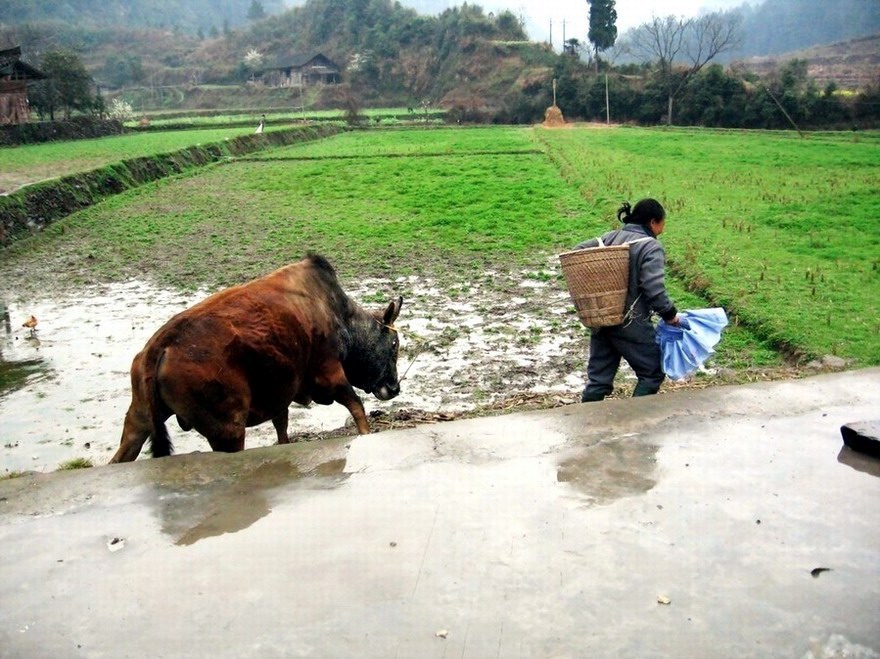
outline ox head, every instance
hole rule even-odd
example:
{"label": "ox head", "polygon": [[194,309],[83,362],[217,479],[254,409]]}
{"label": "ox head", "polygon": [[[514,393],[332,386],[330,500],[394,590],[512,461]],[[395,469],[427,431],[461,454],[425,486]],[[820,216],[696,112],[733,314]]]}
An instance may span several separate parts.
{"label": "ox head", "polygon": [[399,347],[399,335],[393,324],[399,315],[403,300],[401,296],[390,303],[384,311],[365,313],[351,329],[352,343],[349,347],[347,356],[343,363],[346,376],[352,385],[383,400],[390,400],[399,394],[400,390],[397,369],[397,363]]}

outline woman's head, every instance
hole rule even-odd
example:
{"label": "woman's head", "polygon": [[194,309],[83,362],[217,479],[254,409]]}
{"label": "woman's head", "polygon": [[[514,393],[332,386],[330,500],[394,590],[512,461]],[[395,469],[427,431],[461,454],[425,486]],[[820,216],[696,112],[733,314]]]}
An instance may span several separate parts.
{"label": "woman's head", "polygon": [[635,206],[631,207],[629,203],[624,202],[617,213],[618,220],[625,223],[637,224],[646,227],[656,236],[662,232],[665,226],[665,219],[666,215],[665,211],[660,203],[654,199],[650,198],[646,198],[637,202]]}

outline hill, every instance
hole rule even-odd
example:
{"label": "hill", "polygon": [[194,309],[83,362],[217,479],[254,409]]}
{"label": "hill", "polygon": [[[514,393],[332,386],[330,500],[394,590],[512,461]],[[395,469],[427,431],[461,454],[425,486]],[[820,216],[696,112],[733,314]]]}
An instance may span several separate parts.
{"label": "hill", "polygon": [[747,3],[735,10],[743,16],[743,40],[741,48],[733,55],[738,58],[781,54],[804,50],[811,47],[836,43],[880,33],[880,3],[875,0],[836,0],[832,2],[818,2],[814,0],[766,0],[753,5]]}
{"label": "hill", "polygon": [[[494,110],[539,81],[546,89],[556,55],[546,46],[528,41],[517,18],[508,12],[487,15],[478,5],[466,5],[444,11],[436,16],[424,16],[391,0],[309,0],[302,5],[229,31],[216,38],[203,38],[170,29],[85,26],[67,30],[46,23],[0,28],[0,42],[20,43],[30,57],[61,47],[78,53],[102,90],[138,87],[160,90],[164,87],[259,82],[261,69],[306,53],[321,52],[342,67],[346,86],[334,86],[307,100],[314,107],[340,102],[340,96],[352,90],[364,104],[382,103],[411,104],[427,100],[433,104],[458,105],[477,111]],[[257,53],[261,65],[246,65],[247,53]]]}
{"label": "hill", "polygon": [[[5,0],[0,6],[0,26],[5,24],[9,26],[49,22],[56,23],[59,30],[65,24],[82,28],[156,28],[195,34],[200,30],[206,33],[213,29],[218,30],[225,26],[237,26],[247,22],[254,0],[102,0],[98,3],[91,0]],[[279,13],[285,9],[284,0],[256,0],[259,7],[267,14]]]}
{"label": "hill", "polygon": [[[555,54],[548,46],[529,41],[518,18],[512,12],[486,13],[479,5],[465,4],[428,16],[393,0],[307,0],[298,6],[224,30],[215,37],[187,31],[199,6],[205,13],[198,20],[214,21],[225,13],[247,11],[260,0],[178,0],[175,14],[169,0],[108,0],[103,15],[79,0],[60,3],[47,0],[10,0],[0,8],[0,17],[38,16],[37,9],[58,8],[54,16],[83,9],[74,25],[51,21],[0,25],[0,47],[20,44],[29,63],[39,66],[40,57],[51,50],[66,49],[78,54],[103,94],[124,95],[137,112],[167,109],[221,108],[342,107],[353,101],[363,106],[413,106],[424,102],[465,113],[473,120],[530,121],[542,116],[550,101],[551,79],[559,78],[560,99],[565,96],[573,116],[594,117],[605,112],[604,89],[576,59]],[[771,57],[741,59],[745,68],[767,76],[782,62],[795,57],[808,61],[809,73],[823,84],[832,80],[841,88],[862,88],[877,84],[877,37]],[[305,54],[323,53],[341,67],[343,84],[311,87],[301,97],[299,90],[261,84],[266,69]],[[642,106],[643,112],[618,107],[617,115],[651,123],[663,113],[653,107],[651,83],[643,77],[646,68],[634,67],[635,78],[627,84],[628,106]],[[120,13],[137,11],[142,23],[167,21],[164,28],[112,25]],[[795,7],[801,0],[767,0],[763,5]],[[448,4],[438,0],[426,0],[421,6]],[[261,3],[276,8],[281,0]],[[20,15],[9,9],[18,5]],[[159,13],[166,6],[170,14]]]}
{"label": "hill", "polygon": [[795,59],[805,61],[807,65],[807,75],[823,87],[831,82],[844,89],[865,89],[871,87],[880,87],[880,33],[870,36],[824,46],[819,46],[774,56],[753,57],[742,60],[739,65],[762,76],[770,75],[779,68],[782,63]]}

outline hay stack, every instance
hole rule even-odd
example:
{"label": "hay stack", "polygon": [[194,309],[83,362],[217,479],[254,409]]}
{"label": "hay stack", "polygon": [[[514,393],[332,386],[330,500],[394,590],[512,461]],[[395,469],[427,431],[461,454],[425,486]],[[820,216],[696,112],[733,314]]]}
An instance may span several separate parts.
{"label": "hay stack", "polygon": [[561,110],[555,104],[547,108],[543,125],[546,127],[560,127],[566,125]]}

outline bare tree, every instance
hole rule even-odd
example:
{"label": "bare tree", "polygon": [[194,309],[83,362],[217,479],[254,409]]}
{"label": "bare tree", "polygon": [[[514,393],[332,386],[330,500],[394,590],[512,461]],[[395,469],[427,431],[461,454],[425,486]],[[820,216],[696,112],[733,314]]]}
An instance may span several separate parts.
{"label": "bare tree", "polygon": [[722,53],[736,48],[741,42],[741,15],[733,12],[713,12],[689,19],[671,16],[660,18],[654,16],[650,22],[641,25],[629,35],[629,49],[645,61],[656,62],[658,78],[667,95],[667,123],[672,125],[673,101],[695,75],[709,62]]}

